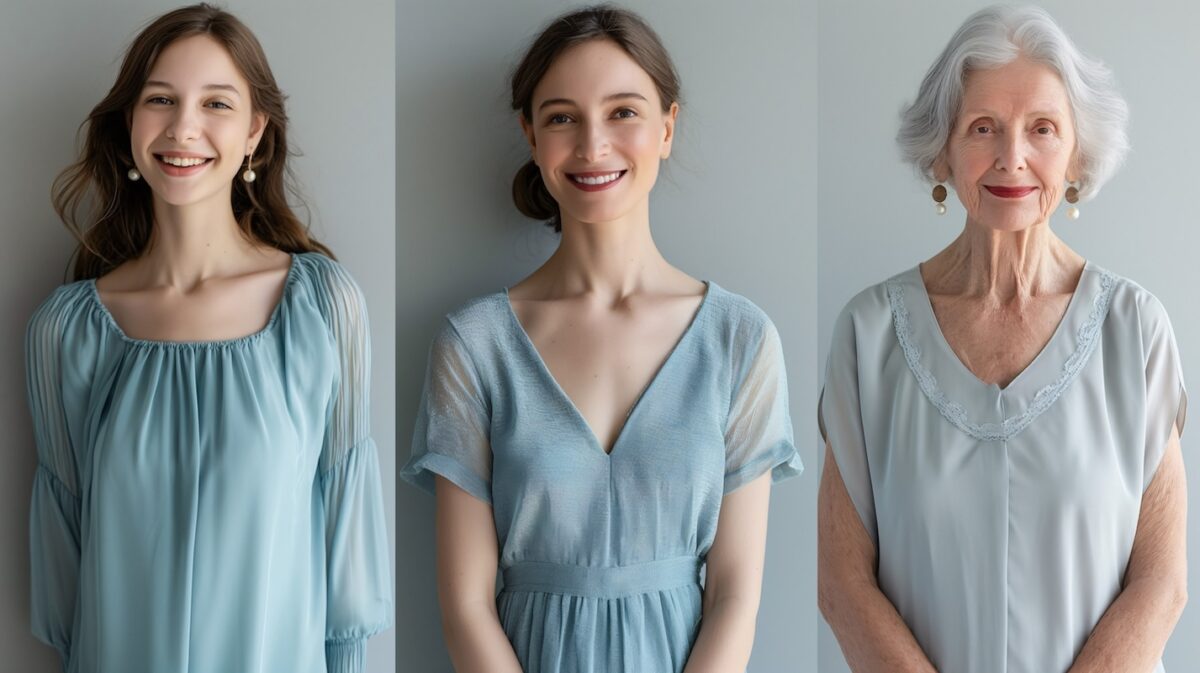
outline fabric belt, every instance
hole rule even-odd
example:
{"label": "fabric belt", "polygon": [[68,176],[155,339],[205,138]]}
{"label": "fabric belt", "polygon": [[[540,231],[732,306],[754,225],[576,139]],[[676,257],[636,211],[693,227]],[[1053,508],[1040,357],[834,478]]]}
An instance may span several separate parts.
{"label": "fabric belt", "polygon": [[583,566],[537,562],[519,562],[503,570],[504,590],[562,594],[598,598],[616,598],[677,588],[690,585],[699,585],[699,574],[702,563],[701,558],[688,556],[624,566]]}

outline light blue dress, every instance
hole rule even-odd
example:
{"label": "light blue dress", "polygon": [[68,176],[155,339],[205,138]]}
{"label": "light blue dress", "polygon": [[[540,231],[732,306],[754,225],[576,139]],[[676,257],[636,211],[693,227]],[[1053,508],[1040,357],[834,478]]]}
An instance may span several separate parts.
{"label": "light blue dress", "polygon": [[584,419],[552,377],[518,321],[504,291],[474,300],[449,315],[434,343],[414,435],[413,456],[401,475],[430,492],[439,474],[493,507],[504,587],[497,599],[499,619],[525,673],[680,672],[697,634],[701,611],[700,570],[714,539],[723,496],[771,470],[775,479],[799,474],[802,467],[792,439],[784,365],[778,334],[764,313],[748,301],[711,283],[688,329],[632,409],[609,455],[604,452]]}
{"label": "light blue dress", "polygon": [[318,254],[294,254],[282,297],[266,327],[256,334],[229,341],[186,343],[135,340],[124,335],[100,301],[92,279],[61,286],[33,315],[27,333],[28,389],[38,453],[31,514],[32,624],[35,635],[61,652],[66,673],[356,673],[362,670],[366,638],[392,624],[388,545],[375,444],[369,436],[367,395],[370,369],[366,308],[357,286],[338,264]]}
{"label": "light blue dress", "polygon": [[1181,367],[1170,323],[1162,306],[1146,289],[1088,262],[1056,332],[1036,359],[1005,388],[981,382],[961,363],[941,333],[917,267],[860,293],[845,307],[834,328],[820,412],[822,429],[855,507],[878,552],[878,582],[937,670],[959,673],[1062,673],[1070,667],[1105,611],[1120,592],[1138,522],[1142,495],[1157,470],[1174,424],[1183,427],[1186,403]]}

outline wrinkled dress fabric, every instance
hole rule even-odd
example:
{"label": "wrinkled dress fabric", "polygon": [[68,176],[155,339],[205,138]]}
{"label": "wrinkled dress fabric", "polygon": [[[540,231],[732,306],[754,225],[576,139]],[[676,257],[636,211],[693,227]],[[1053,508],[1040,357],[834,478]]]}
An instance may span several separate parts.
{"label": "wrinkled dress fabric", "polygon": [[1153,478],[1174,424],[1183,429],[1186,400],[1179,357],[1168,317],[1158,300],[1137,284],[1088,263],[1055,334],[1034,361],[1005,388],[981,382],[959,361],[940,331],[918,268],[863,291],[846,306],[835,324],[820,410],[821,427],[855,507],[878,552],[878,582],[937,669],[965,673],[1061,673],[1071,666],[1098,621],[1119,593],[1130,556],[1143,492]]}
{"label": "wrinkled dress fabric", "polygon": [[368,426],[369,351],[365,305],[356,284],[336,262],[318,254],[294,254],[281,299],[264,330],[240,339],[196,343],[147,341],[126,337],[101,302],[92,279],[62,286],[33,314],[27,333],[28,388],[38,455],[31,514],[32,624],[35,635],[59,650],[66,673],[356,673],[363,670],[366,638],[391,624],[392,607],[388,547],[376,450]]}
{"label": "wrinkled dress fabric", "polygon": [[763,312],[748,301],[711,283],[688,329],[632,409],[609,455],[602,449],[583,417],[556,383],[515,316],[505,291],[476,299],[449,315],[434,342],[414,437],[413,456],[401,475],[431,492],[438,474],[493,507],[504,587],[496,600],[501,624],[525,673],[680,672],[697,634],[701,611],[700,570],[714,539],[722,496],[770,471],[774,480],[798,474],[802,467],[792,439],[784,366],[778,334]]}

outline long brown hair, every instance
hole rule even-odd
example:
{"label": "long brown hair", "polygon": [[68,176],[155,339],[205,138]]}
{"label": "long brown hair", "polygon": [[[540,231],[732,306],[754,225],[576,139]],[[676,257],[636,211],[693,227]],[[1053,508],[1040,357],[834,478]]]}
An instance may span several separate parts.
{"label": "long brown hair", "polygon": [[[673,62],[658,36],[645,20],[633,12],[613,5],[605,4],[585,8],[562,15],[549,24],[530,46],[511,78],[511,108],[520,113],[527,122],[532,122],[533,93],[537,85],[561,53],[571,47],[590,40],[609,40],[619,47],[650,76],[660,97],[664,113],[680,100],[681,84]],[[544,184],[539,167],[531,159],[520,168],[514,177],[512,189],[513,200],[519,211],[531,218],[544,221],[557,232],[562,230],[559,206]]]}
{"label": "long brown hair", "polygon": [[331,250],[310,236],[306,225],[297,217],[288,201],[289,194],[299,199],[288,164],[287,121],[284,95],[279,88],[260,44],[251,31],[233,15],[206,3],[173,10],[150,23],[129,45],[114,86],[79,128],[87,134],[79,159],[56,178],[51,191],[55,210],[79,243],[75,253],[74,275],[76,280],[101,276],[119,265],[146,252],[154,226],[152,192],[144,181],[130,181],[125,175],[133,165],[129,122],[132,110],[161,51],[176,40],[203,34],[222,44],[249,85],[252,109],[265,115],[268,123],[254,154],[255,181],[250,185],[236,176],[233,181],[232,208],[240,229],[247,238],[287,252],[320,252],[332,257]]}

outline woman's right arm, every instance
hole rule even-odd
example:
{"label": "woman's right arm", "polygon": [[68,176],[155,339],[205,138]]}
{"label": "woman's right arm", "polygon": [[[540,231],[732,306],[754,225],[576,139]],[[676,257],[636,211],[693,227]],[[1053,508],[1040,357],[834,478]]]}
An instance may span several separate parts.
{"label": "woman's right arm", "polygon": [[519,662],[500,624],[495,597],[495,586],[499,552],[492,507],[439,475],[436,479],[436,544],[438,564],[437,583],[444,635],[456,673],[522,673]]}
{"label": "woman's right arm", "polygon": [[818,601],[821,612],[836,636],[849,666],[856,673],[937,673],[935,669],[891,602],[878,586],[876,571],[877,554],[872,541],[857,513],[838,469],[831,446],[827,443],[818,499]]}

